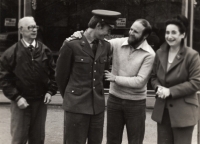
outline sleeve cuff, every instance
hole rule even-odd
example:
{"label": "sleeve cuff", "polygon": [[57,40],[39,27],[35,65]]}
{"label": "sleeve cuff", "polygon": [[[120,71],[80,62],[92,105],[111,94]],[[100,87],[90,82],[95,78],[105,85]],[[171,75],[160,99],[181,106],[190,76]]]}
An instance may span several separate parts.
{"label": "sleeve cuff", "polygon": [[117,76],[115,76],[115,78],[114,82],[116,83],[117,79]]}
{"label": "sleeve cuff", "polygon": [[20,98],[21,98],[23,97],[19,96],[14,100],[17,102],[18,102]]}
{"label": "sleeve cuff", "polygon": [[158,89],[158,86],[156,86],[155,91],[156,93]]}
{"label": "sleeve cuff", "polygon": [[49,93],[52,97],[53,93],[50,91],[46,92]]}

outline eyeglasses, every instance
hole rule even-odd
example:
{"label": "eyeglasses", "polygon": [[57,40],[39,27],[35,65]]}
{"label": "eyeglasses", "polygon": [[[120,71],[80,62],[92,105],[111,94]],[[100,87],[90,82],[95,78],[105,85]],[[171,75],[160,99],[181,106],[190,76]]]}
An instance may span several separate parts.
{"label": "eyeglasses", "polygon": [[[28,26],[27,29],[31,31],[35,30],[34,29],[38,30],[39,28],[39,26],[35,25],[30,25],[32,26]],[[21,26],[21,28],[22,28],[22,27]]]}
{"label": "eyeglasses", "polygon": [[28,30],[34,31],[32,30],[37,29],[38,31],[39,27],[40,26],[35,25],[32,25],[27,27],[28,29]]}

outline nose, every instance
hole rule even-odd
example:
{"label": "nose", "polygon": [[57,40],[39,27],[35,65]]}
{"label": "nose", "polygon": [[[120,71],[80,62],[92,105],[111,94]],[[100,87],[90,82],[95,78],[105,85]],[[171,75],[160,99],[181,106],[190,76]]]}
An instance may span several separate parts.
{"label": "nose", "polygon": [[172,34],[170,33],[168,34],[167,35],[168,39],[171,39],[172,38]]}
{"label": "nose", "polygon": [[37,28],[35,28],[32,30],[35,34],[37,32]]}
{"label": "nose", "polygon": [[129,30],[129,35],[134,35],[134,31],[133,30]]}

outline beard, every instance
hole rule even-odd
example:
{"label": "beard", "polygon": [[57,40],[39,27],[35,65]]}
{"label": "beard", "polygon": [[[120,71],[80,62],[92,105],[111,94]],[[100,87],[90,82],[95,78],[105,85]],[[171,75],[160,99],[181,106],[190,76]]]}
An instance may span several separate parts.
{"label": "beard", "polygon": [[128,43],[135,48],[135,46],[137,46],[142,42],[144,38],[143,35],[141,37],[137,38],[133,36],[130,36],[129,34]]}

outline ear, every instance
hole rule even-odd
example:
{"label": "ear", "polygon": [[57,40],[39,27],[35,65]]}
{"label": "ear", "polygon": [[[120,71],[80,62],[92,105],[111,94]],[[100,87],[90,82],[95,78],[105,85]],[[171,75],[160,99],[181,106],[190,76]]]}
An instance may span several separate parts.
{"label": "ear", "polygon": [[183,39],[184,39],[186,35],[185,32],[182,34],[181,34]]}
{"label": "ear", "polygon": [[143,36],[144,41],[149,35],[147,34],[146,34]]}
{"label": "ear", "polygon": [[96,25],[97,30],[98,29],[102,29],[102,25],[98,22]]}
{"label": "ear", "polygon": [[19,28],[19,31],[21,35],[22,33],[22,28]]}

